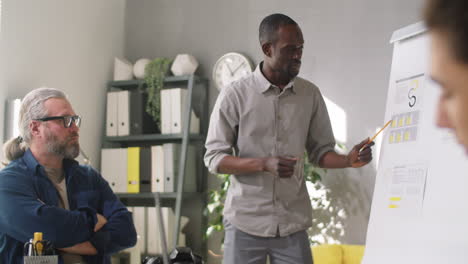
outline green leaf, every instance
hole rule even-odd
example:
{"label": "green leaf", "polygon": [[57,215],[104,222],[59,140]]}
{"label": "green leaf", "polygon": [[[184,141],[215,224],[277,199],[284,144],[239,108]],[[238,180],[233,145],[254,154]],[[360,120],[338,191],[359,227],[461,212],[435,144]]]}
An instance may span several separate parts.
{"label": "green leaf", "polygon": [[147,87],[146,91],[148,95],[146,106],[146,112],[151,115],[154,121],[159,125],[160,123],[160,107],[161,105],[160,92],[163,87],[164,81],[165,76],[169,69],[172,60],[165,58],[157,58],[146,65],[145,69],[145,82]]}

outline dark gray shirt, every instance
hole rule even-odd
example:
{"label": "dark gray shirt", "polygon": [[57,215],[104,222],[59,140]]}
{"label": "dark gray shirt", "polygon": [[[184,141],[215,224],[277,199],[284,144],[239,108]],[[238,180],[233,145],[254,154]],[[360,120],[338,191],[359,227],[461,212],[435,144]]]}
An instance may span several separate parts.
{"label": "dark gray shirt", "polygon": [[260,70],[260,64],[252,74],[230,85],[221,91],[212,112],[205,146],[207,150],[204,159],[206,165],[212,173],[218,173],[218,164],[227,154],[244,158],[256,158],[274,156],[294,156],[299,158],[294,175],[290,178],[280,178],[267,172],[230,176],[231,183],[225,203],[224,214],[225,219],[242,231],[254,235],[265,237],[275,237],[278,231],[281,237],[306,229],[311,226],[312,219],[311,204],[303,176],[304,151],[306,150],[312,163],[317,164],[323,154],[334,150],[335,142],[327,110],[320,91],[314,84],[299,77],[290,82],[282,91],[267,80]]}

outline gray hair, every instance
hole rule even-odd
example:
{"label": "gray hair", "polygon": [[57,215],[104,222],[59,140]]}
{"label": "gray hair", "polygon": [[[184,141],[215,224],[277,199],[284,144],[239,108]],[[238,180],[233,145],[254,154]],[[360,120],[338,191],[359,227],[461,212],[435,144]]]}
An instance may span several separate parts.
{"label": "gray hair", "polygon": [[47,117],[47,110],[44,106],[44,102],[52,98],[58,98],[67,99],[66,95],[60,90],[52,88],[38,88],[30,92],[23,98],[20,109],[18,125],[20,136],[12,138],[5,143],[3,148],[5,156],[10,162],[22,156],[29,147],[32,139],[31,133],[29,126],[32,120]]}

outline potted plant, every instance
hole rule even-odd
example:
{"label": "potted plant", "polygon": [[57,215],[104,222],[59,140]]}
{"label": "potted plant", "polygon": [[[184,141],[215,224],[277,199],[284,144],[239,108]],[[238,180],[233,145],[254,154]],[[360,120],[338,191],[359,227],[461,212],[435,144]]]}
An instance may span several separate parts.
{"label": "potted plant", "polygon": [[168,73],[172,60],[167,58],[157,58],[148,63],[145,69],[144,83],[147,85],[146,91],[148,95],[146,105],[146,111],[160,127],[160,109],[161,105],[160,92],[163,87],[164,83],[164,79]]}

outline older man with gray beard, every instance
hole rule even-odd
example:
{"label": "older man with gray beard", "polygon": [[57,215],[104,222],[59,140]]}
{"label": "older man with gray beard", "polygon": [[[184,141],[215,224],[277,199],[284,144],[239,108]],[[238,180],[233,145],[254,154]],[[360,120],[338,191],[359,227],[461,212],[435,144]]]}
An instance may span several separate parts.
{"label": "older man with gray beard", "polygon": [[64,93],[56,89],[41,88],[32,91],[25,96],[21,104],[19,126],[20,136],[10,140],[4,145],[5,156],[10,162],[0,173],[0,207],[3,211],[0,215],[0,263],[23,263],[23,245],[33,236],[34,232],[42,232],[45,239],[53,243],[60,256],[60,263],[100,263],[110,263],[110,255],[123,249],[136,244],[136,234],[131,214],[114,194],[108,184],[97,171],[90,167],[79,165],[74,159],[79,155],[79,128],[82,118],[76,114]]}

